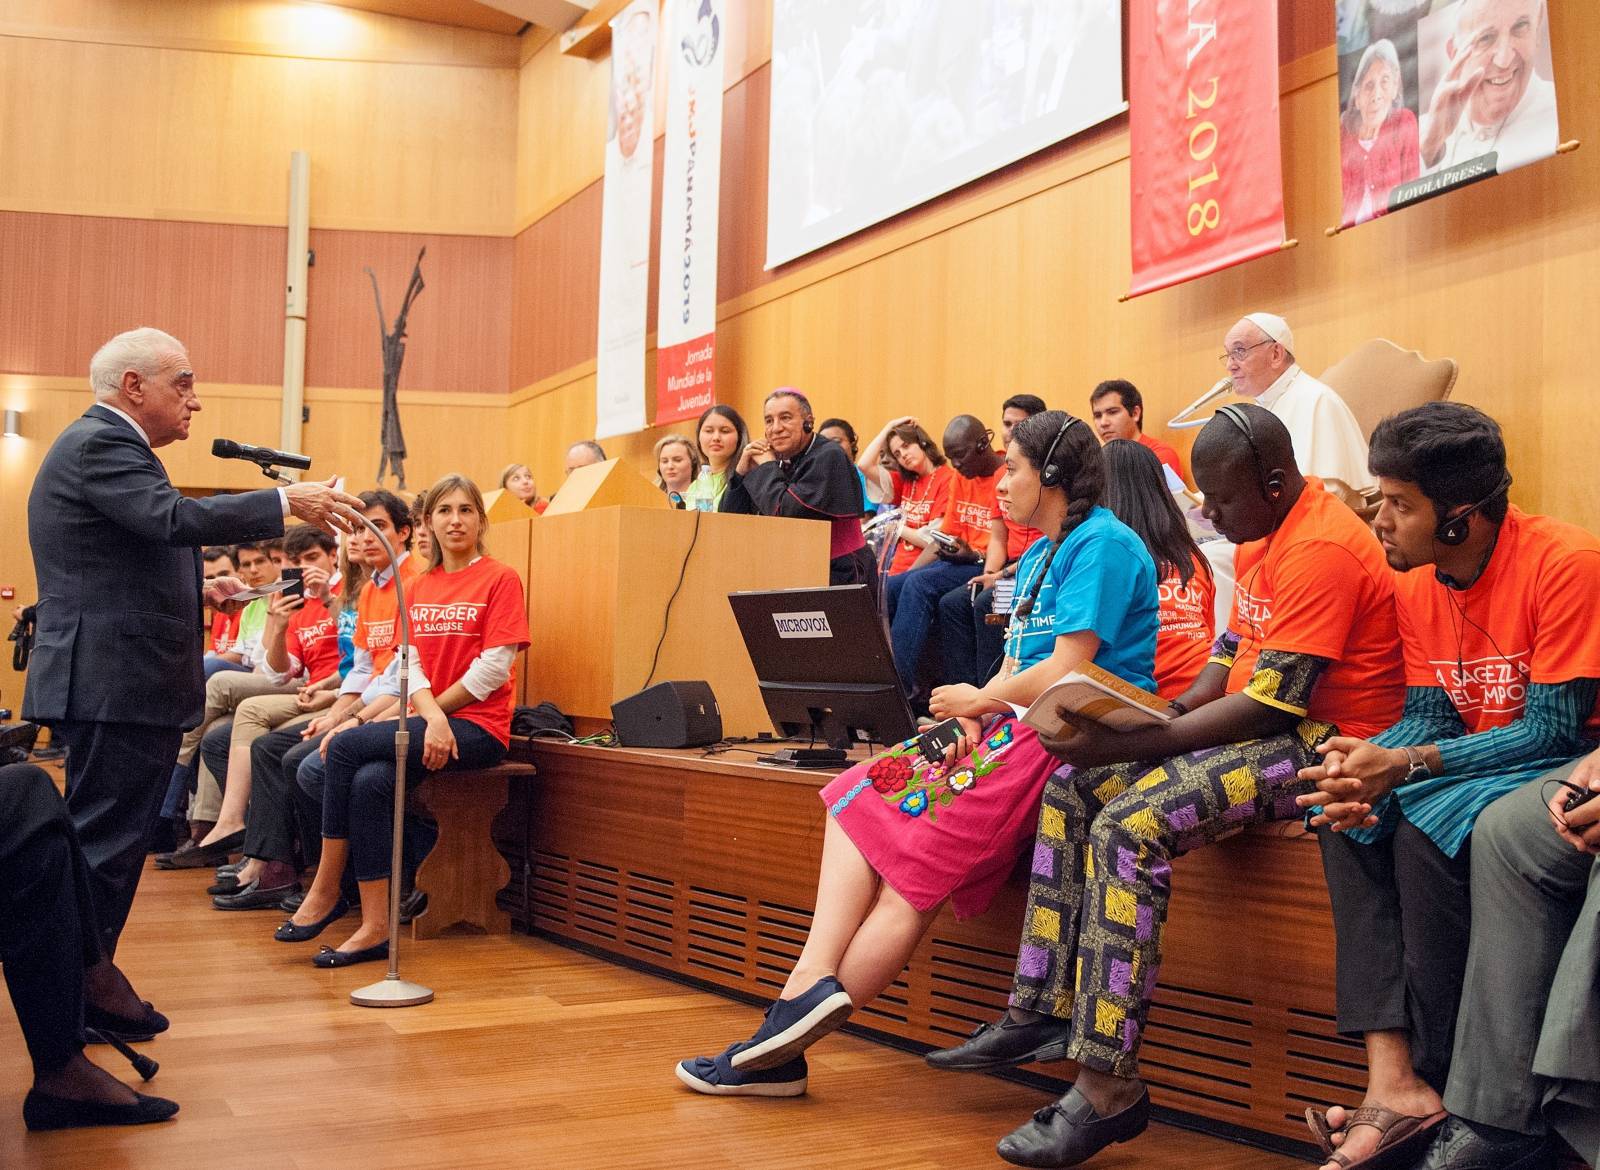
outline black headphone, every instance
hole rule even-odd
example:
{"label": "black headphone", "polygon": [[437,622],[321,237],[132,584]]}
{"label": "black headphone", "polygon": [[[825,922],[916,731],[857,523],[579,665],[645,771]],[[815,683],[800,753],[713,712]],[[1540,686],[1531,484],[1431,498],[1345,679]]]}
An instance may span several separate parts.
{"label": "black headphone", "polygon": [[1235,403],[1221,407],[1216,413],[1218,417],[1225,418],[1239,430],[1249,446],[1256,472],[1258,488],[1266,502],[1274,502],[1282,496],[1284,486],[1282,477],[1277,475],[1269,476],[1254,437],[1250,415],[1243,405]]}
{"label": "black headphone", "polygon": [[1065,466],[1055,461],[1054,456],[1059,444],[1073,424],[1087,425],[1077,417],[1067,414],[1045,454],[1039,474],[1040,488],[1060,487],[1065,474]]}
{"label": "black headphone", "polygon": [[1488,504],[1508,492],[1513,482],[1512,477],[1507,470],[1493,491],[1475,503],[1453,516],[1441,521],[1434,531],[1434,540],[1445,547],[1457,547],[1465,543],[1470,533],[1469,518]]}
{"label": "black headphone", "polygon": [[814,431],[814,423],[812,418],[808,416],[803,419],[802,428],[803,433],[810,434]]}

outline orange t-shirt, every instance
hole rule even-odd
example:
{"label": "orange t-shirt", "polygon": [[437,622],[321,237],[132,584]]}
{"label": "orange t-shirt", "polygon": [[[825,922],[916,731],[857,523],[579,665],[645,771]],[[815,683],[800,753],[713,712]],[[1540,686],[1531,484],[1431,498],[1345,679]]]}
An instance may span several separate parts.
{"label": "orange t-shirt", "polygon": [[1023,553],[1043,534],[1041,530],[1016,523],[1006,513],[1004,505],[1000,509],[1002,519],[1006,527],[1007,537],[1007,563],[1018,561]]}
{"label": "orange t-shirt", "polygon": [[1203,557],[1196,557],[1196,566],[1186,586],[1177,572],[1171,570],[1158,583],[1159,623],[1155,654],[1155,678],[1158,694],[1171,700],[1188,689],[1208,663],[1215,637],[1214,628],[1215,582]]}
{"label": "orange t-shirt", "polygon": [[[1314,686],[1306,712],[1285,704],[1273,704],[1315,720],[1336,724],[1343,734],[1367,739],[1398,721],[1404,702],[1404,671],[1396,647],[1399,639],[1394,598],[1394,578],[1375,536],[1349,508],[1325,490],[1319,479],[1306,476],[1306,487],[1277,530],[1266,538],[1236,548],[1234,613],[1228,628],[1241,641],[1227,680],[1226,693],[1243,692],[1250,684],[1260,652],[1269,649],[1330,660]],[[1250,694],[1272,705],[1272,696],[1257,685]]]}
{"label": "orange t-shirt", "polygon": [[977,478],[968,478],[957,473],[952,476],[949,504],[945,513],[942,529],[946,534],[963,538],[976,553],[986,553],[991,532],[992,519],[998,513],[997,484],[1006,473],[1003,462],[991,475]]}
{"label": "orange t-shirt", "polygon": [[[520,651],[530,643],[525,594],[521,578],[510,566],[483,555],[458,572],[447,573],[442,565],[419,578],[409,602],[415,651],[436,698],[461,679],[474,660],[485,650],[508,645]],[[482,699],[473,699],[450,713],[450,717],[474,722],[504,744],[508,744],[515,687],[515,671],[496,691]]]}
{"label": "orange t-shirt", "polygon": [[242,616],[242,610],[229,615],[220,611],[214,612],[210,632],[210,651],[219,655],[225,653],[238,637]]}
{"label": "orange t-shirt", "polygon": [[[1396,597],[1408,685],[1444,688],[1471,734],[1507,725],[1522,717],[1529,683],[1558,684],[1582,678],[1600,678],[1600,621],[1596,621],[1596,605],[1600,600],[1600,540],[1582,528],[1545,516],[1528,515],[1514,506],[1509,509],[1485,572],[1468,588],[1457,592],[1439,582],[1430,566],[1396,576]],[[1585,723],[1587,738],[1600,738],[1600,704]]]}
{"label": "orange t-shirt", "polygon": [[1184,471],[1179,455],[1172,446],[1141,431],[1138,436],[1137,442],[1154,452],[1161,462],[1171,468],[1178,477],[1187,483],[1187,477]]}
{"label": "orange t-shirt", "polygon": [[[370,578],[364,586],[357,602],[358,621],[353,639],[355,647],[371,652],[374,677],[386,669],[399,642],[396,619],[398,611],[393,575],[380,587]],[[415,581],[425,567],[417,556],[409,555],[400,563],[399,572],[408,595]]]}
{"label": "orange t-shirt", "polygon": [[[890,471],[893,488],[893,503],[902,511],[902,524],[909,529],[917,529],[944,515],[948,507],[952,480],[956,474],[947,464],[933,468],[931,473],[908,480],[901,471]],[[890,573],[900,573],[909,570],[923,550],[902,539],[890,568]]]}

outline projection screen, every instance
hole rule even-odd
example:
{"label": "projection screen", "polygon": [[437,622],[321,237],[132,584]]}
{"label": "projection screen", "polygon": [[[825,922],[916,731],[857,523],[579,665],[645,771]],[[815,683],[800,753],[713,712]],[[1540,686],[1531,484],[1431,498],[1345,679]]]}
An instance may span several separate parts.
{"label": "projection screen", "polygon": [[1120,0],[774,0],[768,206],[767,265],[770,269],[946,192],[1124,111]]}

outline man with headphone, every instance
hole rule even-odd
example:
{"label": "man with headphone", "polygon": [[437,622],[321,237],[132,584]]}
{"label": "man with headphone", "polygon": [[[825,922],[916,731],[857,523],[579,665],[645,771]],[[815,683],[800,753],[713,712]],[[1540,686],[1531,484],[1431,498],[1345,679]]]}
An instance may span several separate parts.
{"label": "man with headphone", "polygon": [[[1600,627],[1594,609],[1600,594],[1600,539],[1569,524],[1517,510],[1506,498],[1512,484],[1499,425],[1463,403],[1435,402],[1385,419],[1371,436],[1370,465],[1383,494],[1374,527],[1396,576],[1396,602],[1408,690],[1400,721],[1370,739],[1341,736],[1322,744],[1323,761],[1300,774],[1318,786],[1298,803],[1316,811],[1338,942],[1338,1023],[1341,1033],[1365,1036],[1370,1071],[1366,1105],[1421,1121],[1352,1125],[1343,1108],[1308,1118],[1316,1133],[1341,1137],[1333,1143],[1351,1161],[1367,1155],[1384,1140],[1382,1130],[1439,1128],[1445,1106],[1477,1127],[1454,1122],[1435,1138],[1442,1158],[1429,1167],[1543,1165],[1539,1093],[1527,1087],[1527,1060],[1538,1038],[1539,1016],[1516,1011],[1531,1002],[1541,1009],[1555,971],[1510,955],[1511,981],[1482,989],[1482,1011],[1458,1016],[1471,936],[1474,972],[1481,976],[1505,926],[1473,931],[1479,864],[1494,865],[1505,846],[1475,857],[1474,824],[1491,803],[1571,764],[1600,740]],[[1451,1069],[1455,1046],[1488,1037],[1501,1054],[1498,1065],[1473,1059],[1470,1090]],[[1552,837],[1544,801],[1533,795],[1536,829]],[[1525,1047],[1503,1032],[1518,1017]]]}
{"label": "man with headphone", "polygon": [[876,593],[878,576],[861,527],[862,488],[854,465],[842,447],[815,434],[814,411],[804,393],[785,386],[769,395],[764,405],[765,438],[748,443],[729,477],[719,511],[818,520],[830,523],[830,585],[866,584]]}
{"label": "man with headphone", "polygon": [[[1391,575],[1371,531],[1318,480],[1299,473],[1288,429],[1266,409],[1248,404],[1226,407],[1201,430],[1193,449],[1193,470],[1209,521],[1239,546],[1235,612],[1198,680],[1172,704],[1174,719],[1152,728],[1120,733],[1076,719],[1071,737],[1040,742],[1073,767],[1069,783],[1055,785],[1059,806],[1042,810],[1038,841],[1078,860],[1031,886],[1009,1012],[958,1048],[929,1056],[936,1066],[972,1069],[1000,1067],[1063,1052],[1080,1066],[1073,1090],[999,1143],[1006,1160],[1028,1166],[1076,1166],[1108,1145],[1136,1137],[1147,1125],[1151,1102],[1138,1072],[1141,1046],[1159,968],[1175,858],[1257,824],[1299,817],[1294,798],[1311,787],[1296,772],[1318,760],[1314,747],[1332,734],[1372,735],[1399,718],[1403,693]],[[1249,906],[1240,905],[1241,927],[1248,929]]]}

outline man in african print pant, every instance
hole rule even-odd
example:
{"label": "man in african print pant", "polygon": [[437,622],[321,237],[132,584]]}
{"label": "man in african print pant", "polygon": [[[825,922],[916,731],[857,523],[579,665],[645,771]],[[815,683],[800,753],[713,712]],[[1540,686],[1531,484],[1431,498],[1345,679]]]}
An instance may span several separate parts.
{"label": "man in african print pant", "polygon": [[1022,1166],[1073,1166],[1144,1131],[1150,1098],[1137,1073],[1140,1044],[1159,970],[1174,858],[1256,824],[1300,817],[1295,797],[1311,787],[1296,773],[1319,759],[1315,746],[1333,734],[1388,726],[1404,702],[1392,577],[1372,532],[1316,480],[1299,475],[1282,422],[1257,406],[1229,407],[1202,430],[1193,450],[1194,474],[1206,498],[1206,516],[1238,547],[1234,614],[1199,679],[1172,704],[1175,718],[1157,727],[1123,733],[1075,720],[1070,738],[1039,741],[1067,764],[1050,779],[1043,799],[1011,1009],[960,1046],[928,1057],[938,1067],[980,1069],[1044,1059],[1072,1058],[1081,1066],[1073,1090],[1000,1142],[1000,1156]]}

